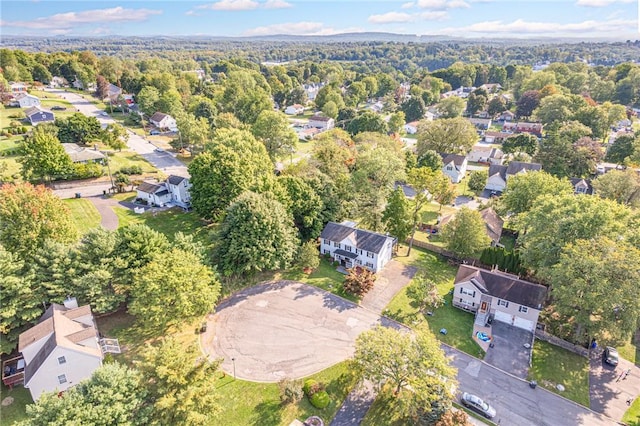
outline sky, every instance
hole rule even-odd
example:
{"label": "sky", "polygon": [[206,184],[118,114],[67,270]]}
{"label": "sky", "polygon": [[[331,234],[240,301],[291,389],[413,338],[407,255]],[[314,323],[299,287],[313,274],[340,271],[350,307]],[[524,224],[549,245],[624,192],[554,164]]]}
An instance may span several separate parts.
{"label": "sky", "polygon": [[120,35],[125,36],[259,36],[280,34],[297,35],[326,35],[354,32],[386,32],[417,35],[436,35],[469,38],[536,38],[557,37],[583,39],[640,40],[639,11],[640,0],[468,0],[361,1],[263,0],[175,1],[115,1],[3,0],[0,4],[0,35],[26,35],[49,36],[61,35],[90,36]]}

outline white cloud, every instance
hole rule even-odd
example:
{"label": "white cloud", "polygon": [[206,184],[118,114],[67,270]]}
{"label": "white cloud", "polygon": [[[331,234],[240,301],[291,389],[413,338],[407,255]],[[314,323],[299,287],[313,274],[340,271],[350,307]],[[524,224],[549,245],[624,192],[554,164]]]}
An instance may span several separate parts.
{"label": "white cloud", "polygon": [[469,8],[470,6],[466,1],[462,0],[417,0],[417,6],[423,9],[436,10],[434,11],[443,10],[458,8]]}
{"label": "white cloud", "polygon": [[402,4],[401,8],[403,9],[407,9],[411,8],[415,6],[415,3],[413,2],[408,2],[403,4]]}
{"label": "white cloud", "polygon": [[440,21],[448,19],[449,15],[446,11],[432,11],[428,12],[423,12],[419,14],[419,16],[422,20],[435,21]]}
{"label": "white cloud", "polygon": [[530,22],[520,19],[508,23],[498,20],[481,22],[463,27],[451,27],[433,31],[428,34],[433,34],[457,36],[469,36],[473,37],[482,36],[498,36],[521,37],[532,35],[538,35],[548,37],[588,37],[592,38],[599,37],[614,36],[626,30],[632,30],[636,28],[637,24],[635,20],[628,20],[616,19],[604,21],[585,21],[576,23]]}
{"label": "white cloud", "polygon": [[576,4],[577,6],[592,7],[605,7],[611,5],[615,3],[630,3],[636,0],[577,0]]}
{"label": "white cloud", "polygon": [[145,21],[151,16],[162,14],[162,10],[138,9],[126,9],[121,6],[107,9],[100,9],[77,12],[60,13],[46,17],[37,18],[29,21],[1,21],[1,26],[26,28],[33,29],[43,29],[50,30],[55,33],[61,33],[55,31],[60,31],[73,30],[77,25],[100,23],[100,24]]}
{"label": "white cloud", "polygon": [[368,22],[375,24],[402,23],[409,22],[413,20],[414,16],[410,14],[406,13],[396,12],[387,12],[389,13],[373,15],[369,16]]}
{"label": "white cloud", "polygon": [[259,4],[258,2],[251,0],[222,0],[215,3],[196,6],[196,9],[206,9],[226,11],[235,11],[250,10],[258,8]]}
{"label": "white cloud", "polygon": [[323,23],[319,22],[298,22],[294,23],[286,23],[257,27],[243,32],[243,35],[248,36],[284,35],[329,35],[356,32],[363,32],[361,28],[354,27],[350,28],[337,29],[329,27],[325,27]]}
{"label": "white cloud", "polygon": [[283,0],[267,0],[262,6],[266,9],[278,9],[289,8],[293,7],[293,5]]}

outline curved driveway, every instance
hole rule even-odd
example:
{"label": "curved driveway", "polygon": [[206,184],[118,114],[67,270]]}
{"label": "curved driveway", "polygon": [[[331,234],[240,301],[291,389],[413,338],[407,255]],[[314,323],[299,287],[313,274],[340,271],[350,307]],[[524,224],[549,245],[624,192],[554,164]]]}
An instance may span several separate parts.
{"label": "curved driveway", "polygon": [[235,373],[237,378],[262,382],[276,382],[284,378],[300,378],[313,374],[352,356],[355,345],[355,340],[360,333],[377,325],[403,327],[371,311],[325,291],[298,282],[288,281],[277,281],[263,284],[240,291],[221,303],[208,323],[208,331],[202,337],[204,351],[213,358],[223,358],[221,369],[231,376]]}

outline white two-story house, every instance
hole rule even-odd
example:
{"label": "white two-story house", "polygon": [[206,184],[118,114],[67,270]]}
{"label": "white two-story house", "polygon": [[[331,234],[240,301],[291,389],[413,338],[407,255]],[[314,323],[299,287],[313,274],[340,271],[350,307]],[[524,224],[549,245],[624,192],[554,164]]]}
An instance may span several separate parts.
{"label": "white two-story house", "polygon": [[475,323],[481,326],[487,325],[491,318],[529,331],[534,331],[548,291],[545,286],[528,282],[520,279],[514,275],[498,271],[491,271],[467,265],[461,265],[457,273],[454,284],[453,305],[458,308],[476,313]]}
{"label": "white two-story house", "polygon": [[353,224],[349,223],[338,224],[330,221],[325,227],[320,236],[321,243],[320,248],[321,254],[328,254],[336,261],[346,268],[352,268],[358,266],[366,268],[374,272],[378,272],[391,260],[393,249],[396,239],[390,236],[356,228]]}
{"label": "white two-story house", "polygon": [[191,185],[188,178],[174,175],[170,175],[165,182],[154,183],[150,182],[142,182],[137,188],[137,199],[144,200],[147,204],[162,207],[172,204],[183,208],[184,209],[189,209],[191,205],[190,191]]}
{"label": "white two-story house", "polygon": [[485,186],[486,190],[494,191],[502,193],[506,188],[508,179],[512,176],[519,174],[539,171],[543,168],[540,164],[515,161],[511,161],[508,166],[497,164],[492,164],[489,169],[487,182]]}
{"label": "white two-story house", "polygon": [[445,175],[450,179],[452,183],[460,183],[466,174],[468,161],[464,155],[452,154],[441,154],[443,161],[443,166],[442,170]]}
{"label": "white two-story house", "polygon": [[78,307],[75,299],[65,300],[65,305],[53,304],[47,309],[36,325],[19,335],[19,348],[24,360],[24,386],[28,388],[35,402],[44,392],[63,391],[85,379],[89,378],[95,370],[102,366],[103,352],[100,344],[98,331],[89,305]]}
{"label": "white two-story house", "polygon": [[149,122],[153,125],[158,129],[162,131],[169,131],[176,132],[178,129],[176,121],[173,117],[167,114],[160,112],[156,112],[149,118]]}

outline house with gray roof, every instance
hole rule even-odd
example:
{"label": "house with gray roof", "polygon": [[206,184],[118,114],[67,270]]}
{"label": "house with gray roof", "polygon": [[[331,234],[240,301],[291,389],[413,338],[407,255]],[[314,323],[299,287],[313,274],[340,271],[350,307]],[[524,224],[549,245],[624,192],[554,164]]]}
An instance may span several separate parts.
{"label": "house with gray roof", "polygon": [[34,106],[25,110],[25,116],[33,126],[44,123],[52,123],[56,120],[52,111],[45,110],[38,106]]}
{"label": "house with gray roof", "polygon": [[533,332],[536,327],[538,319],[547,295],[547,290],[545,286],[525,281],[514,275],[495,270],[491,271],[468,265],[460,265],[454,283],[454,290],[452,302],[455,307],[476,313],[475,324],[484,326],[494,320]]}
{"label": "house with gray roof", "polygon": [[452,183],[459,183],[464,178],[466,174],[468,161],[464,155],[454,154],[440,154],[442,158],[443,162],[443,166],[442,170],[445,175],[450,179]]}
{"label": "house with gray roof", "polygon": [[52,304],[45,312],[36,325],[20,334],[18,349],[22,354],[24,366],[24,387],[28,388],[35,402],[44,392],[63,391],[85,379],[89,378],[95,370],[102,366],[103,352],[97,328],[89,305],[78,307],[76,299],[67,299],[64,305]]}
{"label": "house with gray roof", "polygon": [[320,236],[320,254],[326,254],[346,268],[352,268],[357,266],[369,269],[373,272],[378,272],[391,260],[393,249],[396,239],[391,236],[357,228],[351,223],[341,223],[329,222],[325,227]]}
{"label": "house with gray roof", "polygon": [[141,183],[137,189],[137,199],[145,201],[148,205],[164,207],[165,206],[178,206],[188,210],[191,206],[190,190],[191,186],[188,178],[175,175],[170,175],[165,182],[161,182],[155,183],[147,181]]}
{"label": "house with gray roof", "polygon": [[587,179],[579,178],[569,178],[570,181],[574,189],[574,193],[577,194],[594,195],[594,189],[591,183],[591,180]]}
{"label": "house with gray roof", "polygon": [[506,188],[508,179],[513,176],[524,173],[534,172],[542,170],[542,165],[535,163],[531,163],[516,161],[512,161],[506,166],[497,164],[491,165],[489,169],[487,182],[485,188],[487,190],[503,193]]}
{"label": "house with gray roof", "polygon": [[97,163],[104,164],[105,159],[105,155],[97,149],[88,149],[80,146],[74,143],[63,143],[62,145],[67,153],[71,159],[73,163],[79,163],[83,164],[90,163]]}

